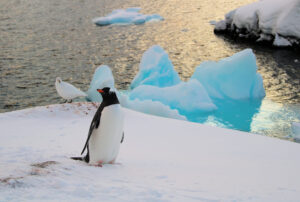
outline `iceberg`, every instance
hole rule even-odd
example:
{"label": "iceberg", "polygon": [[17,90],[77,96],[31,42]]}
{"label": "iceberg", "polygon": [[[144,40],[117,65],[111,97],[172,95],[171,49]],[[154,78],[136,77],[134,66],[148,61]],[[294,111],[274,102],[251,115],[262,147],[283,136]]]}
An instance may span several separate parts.
{"label": "iceberg", "polygon": [[232,11],[225,15],[225,20],[222,20],[216,23],[214,31],[217,33],[222,32],[228,33],[240,37],[255,40],[258,42],[265,41],[271,43],[275,46],[299,46],[300,38],[300,23],[299,25],[300,17],[300,0],[288,0],[284,1],[280,0],[262,0],[264,1],[259,1],[243,6]]}
{"label": "iceberg", "polygon": [[103,87],[107,87],[114,88],[114,78],[111,70],[108,66],[104,65],[99,65],[101,66],[97,67],[95,71],[89,88],[87,92],[87,100],[95,102],[102,102],[102,97],[97,91],[97,89],[102,89]]}
{"label": "iceberg", "polygon": [[251,49],[246,49],[231,56],[223,59],[218,62],[210,61],[204,62],[197,67],[191,79],[197,79],[201,83],[208,93],[209,96],[213,98],[224,99],[231,99],[235,100],[248,99],[252,99],[263,98],[265,95],[265,91],[263,85],[263,81],[261,75],[257,71],[256,60],[254,55]]}
{"label": "iceberg", "polygon": [[146,22],[153,21],[159,21],[164,19],[159,14],[145,15],[138,12],[142,9],[140,8],[128,8],[126,9],[121,9],[113,10],[111,13],[104,17],[100,17],[93,19],[93,22],[97,25],[102,26],[114,24],[142,24]]}
{"label": "iceberg", "polygon": [[182,82],[176,85],[168,87],[162,87],[147,85],[142,85],[132,90],[129,94],[129,98],[132,100],[136,99],[143,100],[147,100],[158,101],[168,106],[172,109],[176,109],[181,113],[179,114],[195,113],[210,112],[216,110],[217,108],[208,95],[201,83],[193,79],[187,82]]}
{"label": "iceberg", "polygon": [[[141,112],[165,117],[191,121],[201,123],[206,123],[210,120],[217,125],[221,125],[230,128],[238,129],[250,132],[252,119],[259,110],[262,98],[265,96],[262,77],[257,72],[256,59],[251,49],[247,49],[217,62],[210,61],[205,62],[198,66],[189,81],[185,82],[181,81],[170,60],[167,53],[159,46],[155,45],[148,49],[143,55],[140,65],[140,70],[132,82],[130,90],[121,92],[116,91],[119,99],[122,106],[128,108]],[[96,69],[88,91],[88,99],[100,103],[102,99],[96,89],[106,86],[114,87],[114,80],[110,67],[102,65]]]}
{"label": "iceberg", "polygon": [[154,45],[147,50],[143,55],[139,67],[139,71],[133,80],[131,84],[131,89],[135,88],[140,85],[151,85],[155,86],[162,87],[172,86],[180,83],[181,81],[177,72],[175,71],[172,63],[164,49],[157,45]]}
{"label": "iceberg", "polygon": [[120,99],[119,99],[122,106],[133,110],[148,114],[150,114],[163,117],[177,119],[182,120],[186,120],[188,119],[184,116],[179,114],[178,110],[175,109],[171,109],[169,106],[157,101],[147,100],[140,100],[136,99],[134,100],[130,100],[127,95],[126,95],[122,93],[120,94],[119,95]]}

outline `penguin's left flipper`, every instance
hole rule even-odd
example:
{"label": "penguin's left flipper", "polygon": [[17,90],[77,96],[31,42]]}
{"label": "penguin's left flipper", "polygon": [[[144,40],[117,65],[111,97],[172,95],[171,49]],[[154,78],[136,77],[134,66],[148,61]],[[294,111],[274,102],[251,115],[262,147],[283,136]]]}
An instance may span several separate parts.
{"label": "penguin's left flipper", "polygon": [[124,133],[123,131],[122,140],[121,138],[121,143],[123,143],[124,139]]}

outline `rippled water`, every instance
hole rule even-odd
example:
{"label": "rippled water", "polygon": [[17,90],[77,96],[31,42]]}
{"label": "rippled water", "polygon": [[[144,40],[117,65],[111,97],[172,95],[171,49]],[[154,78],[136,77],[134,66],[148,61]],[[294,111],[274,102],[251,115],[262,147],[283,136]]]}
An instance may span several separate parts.
{"label": "rippled water", "polygon": [[[217,60],[231,55],[248,47],[252,48],[256,54],[259,71],[263,77],[268,100],[276,106],[286,107],[293,112],[299,108],[300,98],[300,54],[289,50],[278,50],[262,47],[257,47],[249,44],[236,42],[214,34],[209,21],[222,19],[225,13],[237,7],[255,0],[203,0],[199,1],[191,0],[166,0],[162,1],[150,0],[55,0],[48,1],[40,0],[0,0],[0,7],[0,108],[0,112],[10,111],[34,106],[62,102],[54,88],[55,77],[59,76],[83,90],[87,90],[93,73],[96,67],[101,64],[108,64],[112,69],[115,77],[117,88],[126,90],[138,70],[138,65],[144,51],[154,44],[161,45],[168,53],[176,69],[184,81],[193,74],[195,67],[205,60]],[[164,17],[165,21],[141,25],[97,27],[91,20],[95,17],[103,16],[109,13],[115,8],[141,7],[143,13],[148,14],[157,13]],[[253,118],[253,122],[261,117],[257,115]],[[250,129],[254,132],[259,129]],[[297,115],[293,120],[297,120]],[[273,110],[272,106],[269,111]]]}

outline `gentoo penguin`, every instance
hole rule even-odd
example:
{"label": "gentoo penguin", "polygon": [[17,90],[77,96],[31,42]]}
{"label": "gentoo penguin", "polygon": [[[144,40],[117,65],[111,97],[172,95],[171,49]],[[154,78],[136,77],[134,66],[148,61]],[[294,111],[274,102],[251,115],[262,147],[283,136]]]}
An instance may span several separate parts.
{"label": "gentoo penguin", "polygon": [[55,84],[56,88],[57,91],[60,96],[65,99],[65,102],[72,102],[72,98],[73,99],[77,97],[83,97],[87,96],[86,93],[85,93],[78,89],[74,86],[66,82],[62,81],[63,80],[59,77],[57,77],[56,80]]}
{"label": "gentoo penguin", "polygon": [[72,159],[77,160],[82,160],[92,165],[102,166],[102,164],[108,163],[113,164],[117,157],[119,151],[120,143],[122,143],[124,138],[123,128],[124,120],[124,115],[118,99],[116,93],[108,87],[104,87],[106,88],[96,90],[102,95],[103,100],[95,114],[91,123],[90,126],[87,139],[81,154],[87,149],[87,153],[85,157],[72,157]]}

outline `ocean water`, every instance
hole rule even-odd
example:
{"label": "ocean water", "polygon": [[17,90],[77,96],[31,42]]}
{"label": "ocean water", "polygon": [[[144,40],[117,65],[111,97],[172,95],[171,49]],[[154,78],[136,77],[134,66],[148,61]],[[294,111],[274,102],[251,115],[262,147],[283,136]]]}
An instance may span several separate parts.
{"label": "ocean water", "polygon": [[[58,103],[62,101],[56,92],[54,83],[57,76],[84,90],[88,89],[95,68],[102,64],[108,65],[112,68],[117,88],[126,90],[137,72],[139,63],[142,55],[150,46],[157,44],[163,47],[167,52],[181,78],[186,81],[193,73],[196,66],[207,60],[218,60],[231,55],[246,48],[252,48],[257,58],[257,65],[263,78],[267,96],[261,103],[246,103],[232,104],[228,109],[203,118],[191,117],[194,121],[201,118],[201,122],[283,138],[290,136],[290,125],[292,121],[299,121],[300,87],[300,53],[292,50],[274,49],[231,40],[213,33],[213,27],[208,21],[223,19],[224,14],[235,8],[256,0],[204,0],[200,1],[188,0],[167,0],[163,1],[149,0],[53,0],[49,1],[39,0],[0,0],[0,112],[6,112],[36,106]],[[125,26],[111,26],[99,27],[92,23],[93,18],[103,16],[109,13],[115,8],[141,7],[143,13],[148,14],[156,13],[166,18],[162,22]],[[226,118],[230,114],[234,115]]]}

